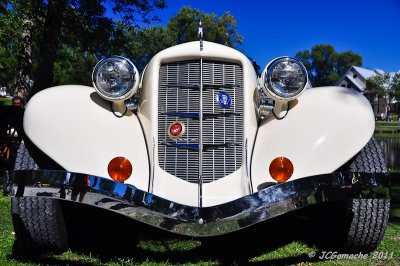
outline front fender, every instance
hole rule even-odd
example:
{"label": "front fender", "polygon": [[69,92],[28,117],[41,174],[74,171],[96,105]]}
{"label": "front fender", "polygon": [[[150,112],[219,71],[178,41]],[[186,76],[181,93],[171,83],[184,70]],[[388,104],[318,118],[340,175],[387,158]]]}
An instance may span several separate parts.
{"label": "front fender", "polygon": [[121,118],[116,117],[111,110],[110,103],[100,98],[92,87],[71,85],[51,88],[37,93],[29,102],[26,108],[23,123],[28,138],[41,150],[66,170],[76,172],[108,177],[107,167],[111,159],[122,156],[130,160],[133,167],[132,176],[125,182],[147,191],[149,176],[149,166],[147,148],[140,122],[135,114],[129,111]]}
{"label": "front fender", "polygon": [[375,120],[371,106],[367,99],[361,94],[349,89],[340,87],[320,87],[306,90],[302,96],[295,102],[286,117],[281,120],[270,118],[263,122],[259,128],[252,158],[252,181],[254,187],[266,182],[274,182],[269,173],[269,165],[274,158],[283,156],[289,158],[295,167],[291,180],[307,176],[331,173],[347,162],[363,148],[373,135],[375,124]]}

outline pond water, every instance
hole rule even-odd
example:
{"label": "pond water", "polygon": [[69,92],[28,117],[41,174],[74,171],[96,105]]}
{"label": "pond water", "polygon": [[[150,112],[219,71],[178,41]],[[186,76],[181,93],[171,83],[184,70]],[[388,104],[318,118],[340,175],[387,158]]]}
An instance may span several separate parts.
{"label": "pond water", "polygon": [[387,163],[388,168],[395,168],[400,169],[400,139],[393,139],[387,138],[389,139],[377,139],[382,149],[383,155],[384,153],[385,160]]}

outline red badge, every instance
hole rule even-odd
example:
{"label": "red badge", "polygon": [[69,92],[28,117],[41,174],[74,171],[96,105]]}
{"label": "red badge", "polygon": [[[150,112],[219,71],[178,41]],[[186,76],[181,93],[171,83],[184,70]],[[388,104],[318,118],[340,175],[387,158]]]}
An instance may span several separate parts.
{"label": "red badge", "polygon": [[185,126],[182,122],[178,121],[171,123],[168,128],[168,134],[171,139],[175,140],[181,138],[181,137],[185,132]]}

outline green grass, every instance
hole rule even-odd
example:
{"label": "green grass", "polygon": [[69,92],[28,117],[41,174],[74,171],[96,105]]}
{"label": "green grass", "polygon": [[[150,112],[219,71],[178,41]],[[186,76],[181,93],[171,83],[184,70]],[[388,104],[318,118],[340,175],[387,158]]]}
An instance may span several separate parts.
{"label": "green grass", "polygon": [[376,121],[376,126],[384,127],[385,126],[392,127],[390,126],[400,127],[400,122],[394,121]]}
{"label": "green grass", "polygon": [[374,134],[377,139],[392,138],[400,138],[400,122],[389,122],[377,121],[375,124],[375,134]]}
{"label": "green grass", "polygon": [[[69,251],[59,255],[54,255],[44,256],[33,259],[17,259],[12,257],[12,247],[14,240],[14,236],[10,212],[10,198],[6,197],[0,196],[0,265],[108,265],[112,266],[117,265],[175,265],[179,262],[179,265],[221,265],[227,263],[217,257],[211,255],[211,250],[196,251],[202,246],[202,241],[195,239],[183,239],[177,236],[176,237],[158,238],[151,237],[147,238],[142,235],[135,248],[141,255],[136,253],[131,256],[116,256],[118,257],[95,255],[87,252],[84,254],[77,252]],[[237,262],[234,264],[287,264],[310,265],[332,265],[333,263],[337,265],[400,265],[400,205],[392,207],[390,222],[384,239],[377,251],[386,253],[392,258],[383,260],[337,260],[331,261],[327,260],[323,261],[316,259],[310,259],[309,254],[317,251],[315,247],[307,245],[298,241],[294,241],[283,244],[272,250],[258,251],[244,255],[245,261]],[[246,253],[246,243],[236,243],[243,248],[242,252]],[[218,253],[218,249],[224,249],[216,244],[212,250]],[[264,241],[275,241],[266,239]]]}
{"label": "green grass", "polygon": [[0,196],[0,265],[4,264],[4,259],[7,255],[11,253],[11,248],[14,241],[13,229],[11,220],[10,209],[10,200],[11,199]]}
{"label": "green grass", "polygon": [[8,98],[2,97],[0,97],[0,104],[2,104],[6,106],[11,106],[12,104],[12,100]]}

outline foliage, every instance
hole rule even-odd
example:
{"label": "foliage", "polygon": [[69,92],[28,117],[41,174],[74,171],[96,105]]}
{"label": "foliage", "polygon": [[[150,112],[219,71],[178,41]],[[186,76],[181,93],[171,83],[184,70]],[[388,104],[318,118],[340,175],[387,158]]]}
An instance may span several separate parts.
{"label": "foliage", "polygon": [[198,40],[197,32],[200,19],[202,21],[206,40],[231,46],[235,46],[242,42],[242,38],[238,33],[236,29],[237,25],[235,18],[229,13],[224,13],[221,17],[217,17],[214,13],[208,14],[198,10],[185,6],[180,9],[176,15],[172,17],[167,26],[153,26],[141,28],[134,25],[129,25],[120,21],[114,24],[114,29],[109,42],[109,48],[106,56],[115,55],[122,55],[128,57],[133,61],[141,72],[153,56],[162,50],[181,43]]}
{"label": "foliage", "polygon": [[[21,73],[21,65],[25,66],[25,75],[20,75],[34,80],[35,92],[52,85],[73,84],[91,85],[91,71],[99,59],[113,55],[121,55],[130,58],[141,71],[155,54],[164,49],[180,43],[198,40],[197,32],[199,20],[203,21],[204,39],[233,47],[243,42],[243,37],[237,32],[237,23],[233,15],[228,12],[219,17],[213,13],[209,14],[187,6],[183,7],[169,22],[166,26],[159,26],[139,27],[137,23],[149,22],[160,19],[152,13],[155,9],[166,7],[165,0],[149,0],[145,1],[127,0],[59,0],[9,0],[0,4],[0,85],[10,88],[15,86],[17,73]],[[21,22],[24,14],[29,14],[36,24],[30,32]],[[23,42],[24,32],[30,34],[32,42]],[[19,57],[22,51],[29,51],[24,58]],[[107,16],[106,9],[112,12],[114,17]]]}
{"label": "foliage", "polygon": [[179,10],[178,14],[171,18],[168,24],[168,28],[175,33],[176,43],[178,44],[198,40],[198,26],[200,21],[202,22],[204,30],[204,38],[205,40],[222,44],[233,47],[243,42],[243,37],[237,32],[237,23],[235,17],[227,11],[221,17],[217,18],[216,14],[212,13],[208,14],[197,9],[193,9],[188,6],[184,6]]}
{"label": "foliage", "polygon": [[114,32],[109,42],[110,46],[106,55],[104,56],[119,55],[124,56],[130,59],[138,67],[139,71],[142,71],[151,58],[160,51],[176,44],[174,37],[175,33],[172,32],[168,27],[154,26],[143,28],[139,28],[120,22],[116,23]]}
{"label": "foliage", "polygon": [[366,83],[365,96],[371,101],[373,101],[376,96],[378,96],[378,98],[385,96],[386,96],[386,89],[388,89],[388,85],[390,82],[390,76],[387,72],[383,74],[378,74],[374,76],[367,79]]}
{"label": "foliage", "polygon": [[78,1],[77,5],[66,5],[66,10],[63,15],[60,37],[61,44],[58,46],[62,49],[58,50],[57,56],[59,55],[63,56],[64,50],[66,46],[73,50],[78,49],[81,51],[88,51],[92,53],[103,54],[107,48],[107,42],[113,30],[113,23],[111,18],[105,16],[106,12],[106,8],[100,4],[100,1]]}
{"label": "foliage", "polygon": [[[128,0],[10,0],[0,5],[1,16],[0,21],[1,26],[12,18],[17,18],[15,25],[19,25],[18,30],[5,30],[16,35],[6,39],[0,29],[0,48],[11,41],[11,46],[14,50],[13,54],[6,56],[19,55],[17,66],[8,64],[6,68],[18,74],[18,88],[22,88],[19,93],[23,93],[28,89],[23,86],[23,81],[30,80],[32,75],[35,82],[32,92],[34,93],[52,85],[56,82],[61,81],[61,73],[54,73],[55,69],[61,69],[58,67],[64,63],[58,62],[65,57],[65,45],[72,51],[78,51],[73,58],[78,61],[82,61],[78,53],[83,53],[85,59],[90,54],[98,57],[107,52],[109,39],[113,29],[113,19],[106,16],[107,7],[125,23],[148,22],[159,19],[152,14],[154,10],[165,7],[167,3],[163,0],[148,0],[144,1]],[[76,74],[70,73],[69,77],[78,77],[81,71],[87,73],[85,63],[79,66],[75,61]],[[14,83],[15,74],[10,76],[10,71],[3,71],[8,74],[4,78],[7,87]],[[6,52],[3,47],[0,56]],[[63,71],[71,71],[72,67]],[[74,81],[80,82],[81,77]],[[63,80],[70,80],[68,77]],[[32,69],[34,70],[31,76]]]}
{"label": "foliage", "polygon": [[18,47],[16,75],[16,79],[14,91],[14,95],[20,97],[25,101],[31,88],[32,72],[32,61],[34,45],[33,46],[34,36],[42,26],[40,18],[43,17],[44,3],[40,0],[12,0],[14,10],[18,16],[19,24],[19,35],[17,41]]}
{"label": "foliage", "polygon": [[396,72],[398,73],[395,73],[391,80],[390,89],[393,94],[397,99],[398,100],[400,100],[400,72]]}
{"label": "foliage", "polygon": [[77,84],[91,86],[92,82],[92,78],[91,76],[93,69],[94,65],[98,62],[98,58],[92,53],[83,51],[79,48],[70,48],[64,44],[60,49],[58,59],[55,63],[54,70],[54,85]]}
{"label": "foliage", "polygon": [[296,54],[296,58],[302,62],[308,70],[310,79],[313,86],[323,86],[334,85],[341,76],[353,65],[362,65],[362,56],[351,51],[337,52],[332,45],[321,44],[313,46],[311,50],[298,51]]}
{"label": "foliage", "polygon": [[384,97],[389,100],[396,98],[398,101],[400,98],[400,72],[393,75],[388,74],[390,73],[378,74],[367,79],[365,92],[366,97],[372,102],[377,96],[379,98]]}
{"label": "foliage", "polygon": [[17,65],[17,61],[15,56],[12,55],[14,54],[9,52],[11,51],[0,51],[0,87],[6,87],[8,93],[11,93],[10,87],[11,88],[15,82],[15,70]]}
{"label": "foliage", "polygon": [[[157,9],[164,9],[167,5],[165,0],[148,0],[144,1],[130,0],[109,0],[109,2],[112,6],[112,10],[115,15],[119,15],[122,20],[131,24],[136,22],[141,19],[141,22],[148,23],[152,21],[158,21],[159,17],[151,13]],[[138,20],[137,14],[140,18]],[[101,3],[102,1],[98,1]]]}
{"label": "foliage", "polygon": [[[17,60],[16,59],[18,51],[18,46],[16,45],[16,41],[20,33],[20,26],[18,22],[18,15],[16,11],[12,9],[8,9],[7,7],[12,1],[3,1],[5,2],[0,4],[0,87],[4,87],[9,88],[15,83],[15,72],[17,64]],[[10,90],[7,92],[11,92]]]}

